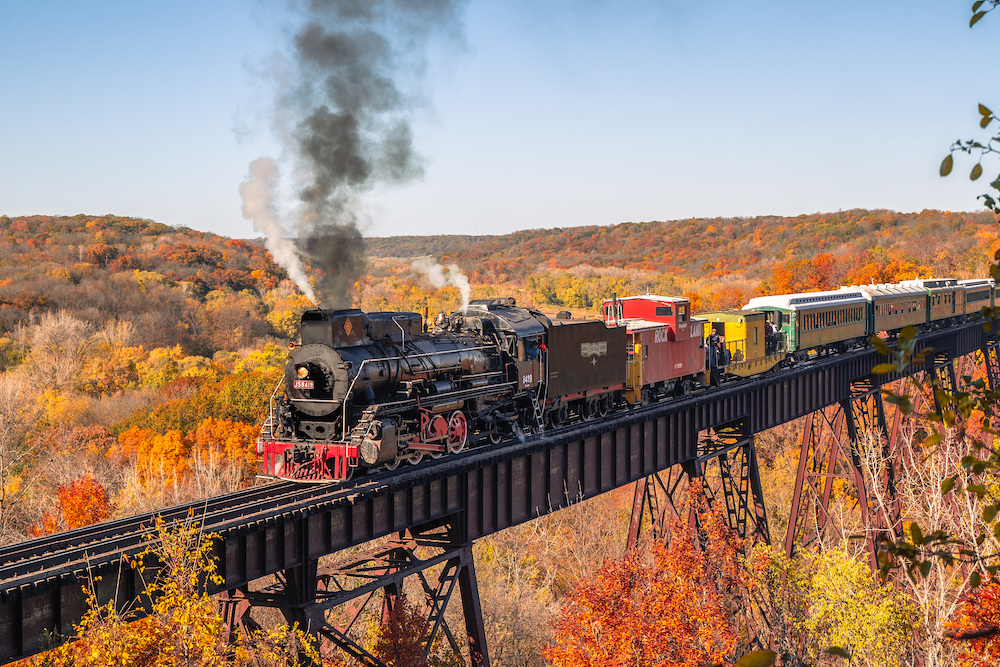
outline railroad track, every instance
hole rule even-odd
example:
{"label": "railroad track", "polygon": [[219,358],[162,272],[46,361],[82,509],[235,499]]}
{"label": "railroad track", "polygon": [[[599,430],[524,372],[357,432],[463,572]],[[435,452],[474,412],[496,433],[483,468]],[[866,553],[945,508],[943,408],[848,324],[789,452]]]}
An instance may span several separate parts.
{"label": "railroad track", "polygon": [[[415,477],[419,478],[463,464],[468,458],[491,454],[525,440],[514,437],[501,443],[476,448],[405,470],[383,471],[336,485],[288,482],[273,482],[211,498],[39,538],[0,548],[0,601],[17,588],[41,584],[48,580],[70,578],[84,580],[88,571],[117,564],[123,556],[135,556],[155,541],[154,519],[160,515],[167,523],[193,517],[207,532],[222,533],[269,521],[288,512],[301,512],[332,503],[349,501],[352,496],[381,489],[390,489]],[[579,429],[592,429],[598,422],[579,422],[545,432],[543,436],[550,437]]]}
{"label": "railroad track", "polygon": [[85,576],[88,568],[97,568],[118,562],[123,555],[135,555],[155,541],[154,519],[160,515],[169,522],[185,519],[191,515],[209,532],[218,532],[280,514],[283,509],[298,507],[316,500],[328,501],[355,493],[355,484],[334,488],[285,482],[265,484],[220,496],[28,541],[0,549],[0,597],[24,585],[55,577]]}
{"label": "railroad track", "polygon": [[354,496],[391,489],[401,483],[433,473],[431,469],[450,469],[459,460],[482,453],[484,449],[495,449],[510,445],[510,441],[489,447],[473,449],[403,471],[382,471],[339,484],[322,483],[272,482],[211,498],[39,538],[0,548],[0,602],[18,588],[38,586],[50,582],[86,579],[88,571],[117,565],[123,556],[134,556],[155,542],[155,517],[160,516],[169,523],[193,517],[209,533],[224,533],[271,521],[284,514],[306,512],[334,503],[351,501]]}

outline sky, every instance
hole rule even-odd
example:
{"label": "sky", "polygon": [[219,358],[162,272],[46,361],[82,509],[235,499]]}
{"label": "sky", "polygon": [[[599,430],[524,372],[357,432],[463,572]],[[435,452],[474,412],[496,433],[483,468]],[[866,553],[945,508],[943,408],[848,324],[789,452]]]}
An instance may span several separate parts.
{"label": "sky", "polygon": [[[983,210],[977,199],[1000,167],[987,161],[985,177],[970,183],[971,157],[958,158],[953,175],[940,179],[937,169],[954,139],[989,138],[978,126],[977,103],[1000,107],[987,64],[995,59],[1000,13],[968,28],[971,0],[843,0],[837,3],[662,0],[468,0],[459,40],[431,42],[424,76],[405,82],[413,97],[412,136],[426,168],[418,180],[365,193],[365,235],[505,233],[521,229],[719,216],[796,215],[856,208]],[[293,156],[280,140],[274,102],[301,14],[293,4],[247,0],[143,2],[0,1],[0,215],[112,214],[139,217],[240,238],[258,236],[242,214],[238,189],[255,157],[272,156],[287,174],[295,171]]]}

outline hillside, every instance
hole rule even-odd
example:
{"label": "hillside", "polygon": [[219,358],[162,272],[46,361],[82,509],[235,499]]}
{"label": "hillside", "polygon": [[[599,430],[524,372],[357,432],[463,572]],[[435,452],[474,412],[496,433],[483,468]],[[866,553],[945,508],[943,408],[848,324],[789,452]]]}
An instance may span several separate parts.
{"label": "hillside", "polygon": [[85,216],[65,217],[35,216],[16,218],[0,217],[0,333],[12,330],[43,312],[66,311],[95,328],[109,321],[128,320],[134,329],[132,342],[150,347],[182,345],[186,351],[208,354],[240,346],[271,333],[262,304],[247,298],[251,293],[261,297],[277,287],[285,273],[272,262],[260,243],[243,241],[139,219],[110,216]]}
{"label": "hillside", "polygon": [[[621,295],[652,291],[690,295],[699,310],[734,307],[755,294],[834,288],[842,284],[896,281],[929,274],[962,277],[985,276],[999,237],[994,214],[927,211],[917,213],[855,210],[793,217],[714,218],[521,231],[501,236],[449,236],[366,238],[374,276],[393,275],[397,281],[420,280],[419,274],[409,269],[409,258],[430,255],[444,264],[456,263],[478,287],[505,285],[509,289],[520,290],[538,306],[590,309],[613,290]],[[387,300],[394,308],[398,298]]]}
{"label": "hillside", "polygon": [[140,219],[115,216],[0,217],[0,544],[216,493],[254,482],[254,439],[287,355],[287,339],[297,333],[300,312],[309,305],[258,242],[237,240]]}
{"label": "hillside", "polygon": [[780,217],[717,218],[528,230],[501,236],[404,236],[365,239],[370,256],[384,258],[409,258],[432,254],[444,263],[458,262],[475,281],[485,281],[503,270],[509,275],[525,275],[542,270],[565,269],[584,264],[597,268],[626,266],[641,271],[654,271],[692,278],[721,273],[742,273],[763,279],[775,264],[828,252],[843,261],[852,262],[870,248],[881,247],[912,262],[927,265],[943,261],[945,257],[966,258],[982,244],[981,230],[995,228],[994,214],[929,211],[915,213],[857,210],[784,218]]}

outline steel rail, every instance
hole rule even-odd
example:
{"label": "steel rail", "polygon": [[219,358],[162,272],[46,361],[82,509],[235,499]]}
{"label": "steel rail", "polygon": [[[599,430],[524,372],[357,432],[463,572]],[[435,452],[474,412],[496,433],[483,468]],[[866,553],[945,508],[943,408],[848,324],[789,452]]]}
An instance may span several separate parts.
{"label": "steel rail", "polygon": [[227,503],[252,501],[257,496],[263,494],[272,494],[280,488],[299,486],[292,482],[281,484],[273,484],[257,486],[194,502],[165,508],[161,510],[119,519],[37,538],[27,541],[0,547],[0,582],[4,579],[4,569],[13,564],[51,552],[83,546],[117,537],[135,530],[137,526],[147,523],[151,524],[154,518],[159,515],[169,520],[182,517],[196,507],[201,508],[210,507],[214,509]]}
{"label": "steel rail", "polygon": [[[330,490],[289,482],[263,485],[213,498],[202,500],[86,528],[59,535],[36,539],[0,550],[0,596],[29,581],[64,573],[85,571],[89,566],[96,567],[118,559],[122,554],[135,555],[155,540],[154,520],[159,515],[169,522],[192,517],[208,531],[214,532],[216,526],[227,525],[246,517],[277,512],[287,505],[295,505],[315,495],[326,495]],[[353,490],[349,485],[344,491]]]}

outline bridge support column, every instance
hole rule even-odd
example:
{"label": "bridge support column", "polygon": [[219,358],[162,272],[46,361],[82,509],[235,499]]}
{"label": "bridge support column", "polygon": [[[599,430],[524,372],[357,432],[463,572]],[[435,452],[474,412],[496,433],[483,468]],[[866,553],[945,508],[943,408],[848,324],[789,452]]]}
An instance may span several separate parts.
{"label": "bridge support column", "polygon": [[843,428],[844,414],[839,405],[834,408],[828,408],[811,413],[806,419],[800,450],[800,454],[785,542],[785,554],[791,558],[797,546],[805,546],[822,539],[829,520],[829,503],[835,478],[847,475],[837,473],[840,451],[840,439]]}
{"label": "bridge support column", "polygon": [[[852,398],[829,408],[812,413],[807,419],[803,434],[799,462],[785,542],[786,555],[792,556],[797,548],[820,541],[830,521],[829,506],[835,478],[850,479],[855,488],[860,519],[865,531],[865,540],[871,566],[876,569],[880,536],[898,539],[901,535],[901,503],[896,490],[896,470],[894,459],[902,415],[898,413],[894,416],[892,429],[888,427],[881,392],[869,379],[852,384]],[[846,423],[849,441],[844,458],[841,437]]]}
{"label": "bridge support column", "polygon": [[701,476],[695,473],[697,466],[675,465],[660,473],[655,473],[636,482],[633,506],[626,548],[630,550],[637,546],[642,528],[644,516],[648,515],[652,540],[661,540],[665,538],[669,522],[680,517],[679,509],[683,504],[679,499],[686,490],[690,478]]}
{"label": "bridge support column", "polygon": [[[637,544],[644,516],[648,512],[653,539],[663,539],[668,528],[667,524],[671,519],[680,517],[681,495],[687,488],[691,479],[701,479],[709,502],[714,503],[721,498],[724,503],[729,526],[742,537],[746,537],[749,531],[755,539],[770,544],[770,536],[755,450],[755,438],[749,427],[749,419],[742,419],[716,428],[699,441],[697,458],[666,470],[666,480],[659,472],[636,483],[627,547],[631,549]],[[690,513],[689,520],[694,520],[694,514]]]}
{"label": "bridge support column", "polygon": [[[366,616],[379,615],[384,625],[404,590],[404,581],[416,579],[410,591],[410,603],[416,605],[428,623],[428,635],[420,639],[425,657],[429,655],[436,639],[442,635],[458,656],[468,652],[473,665],[488,667],[489,661],[473,560],[472,543],[462,538],[461,522],[455,517],[406,530],[368,550],[319,567],[317,561],[286,571],[282,582],[265,590],[246,593],[244,598],[252,604],[279,608],[290,623],[295,622],[322,641],[321,650],[338,647],[365,666],[382,667],[382,663],[351,634],[357,622]],[[461,601],[465,627],[464,636],[457,639],[445,618],[445,611],[457,588]]]}
{"label": "bridge support column", "polygon": [[995,340],[989,340],[980,350],[985,368],[988,385],[991,391],[996,391],[1000,384],[1000,353],[998,353],[998,342]]}
{"label": "bridge support column", "polygon": [[[955,392],[958,388],[958,384],[955,372],[954,363],[949,354],[946,352],[935,355],[934,364],[931,370],[934,380],[934,387],[947,392]],[[934,393],[934,404],[939,415],[944,407],[953,409],[954,406],[943,406],[939,404],[938,396]]]}
{"label": "bridge support column", "polygon": [[217,596],[223,621],[223,639],[233,644],[239,635],[248,636],[253,632],[262,628],[249,616],[249,611],[252,605],[247,596],[247,589],[245,586],[231,591],[224,591]]}

